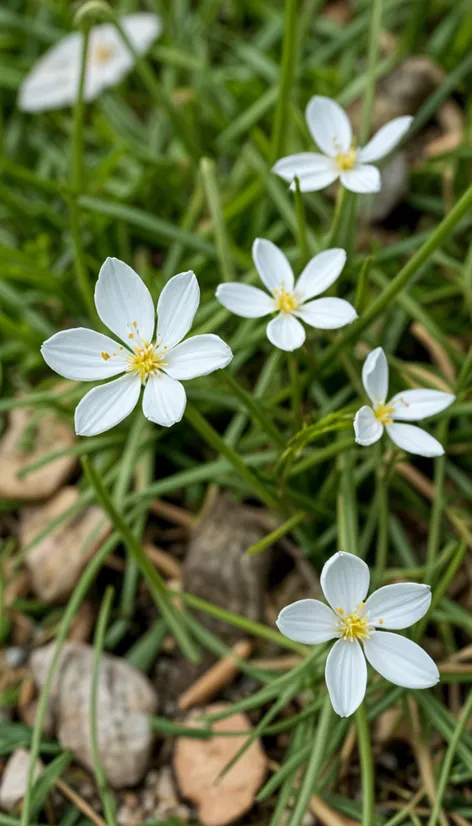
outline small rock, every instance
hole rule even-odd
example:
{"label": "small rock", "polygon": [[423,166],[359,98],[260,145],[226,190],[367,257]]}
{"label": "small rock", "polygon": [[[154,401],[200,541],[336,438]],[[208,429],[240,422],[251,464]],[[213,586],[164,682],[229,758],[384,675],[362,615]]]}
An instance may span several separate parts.
{"label": "small rock", "polygon": [[[153,734],[147,717],[157,711],[158,700],[156,692],[146,677],[122,659],[105,654],[102,658],[99,680],[97,702],[97,731],[101,763],[110,784],[116,788],[130,787],[137,784],[142,778],[147,768],[151,752]],[[55,718],[56,734],[62,746],[71,749],[82,764],[89,769],[93,769],[89,732],[91,684],[93,671],[94,648],[80,643],[67,643],[63,648],[55,674],[48,705]],[[30,664],[34,680],[40,688],[44,685],[48,669],[54,655],[55,642],[32,653]]]}
{"label": "small rock", "polygon": [[[17,803],[23,798],[26,791],[28,775],[30,764],[30,755],[28,751],[22,748],[17,748],[10,757],[6,765],[2,775],[0,787],[0,809],[9,812],[13,811]],[[41,761],[37,761],[34,773],[35,780],[44,768]]]}
{"label": "small rock", "polygon": [[[70,595],[85,567],[110,530],[110,524],[98,506],[90,506],[62,522],[27,553],[26,564],[30,573],[34,591],[40,599],[49,602],[64,600]],[[26,507],[21,510],[20,535],[23,546],[27,546],[48,524],[75,504],[81,494],[76,486],[68,486],[61,489],[46,505]]]}
{"label": "small rock", "polygon": [[[174,764],[177,780],[182,794],[197,805],[199,818],[202,826],[228,826],[250,809],[267,770],[267,759],[258,739],[251,745],[221,781],[216,782],[221,772],[245,742],[252,729],[251,723],[245,714],[237,713],[213,724],[213,730],[219,732],[241,731],[241,736],[219,736],[205,740],[190,738],[178,738],[175,749]],[[200,714],[210,715],[231,707],[226,704],[215,704],[205,708]],[[195,712],[186,719],[186,725],[198,725],[195,720],[197,713]]]}
{"label": "small rock", "polygon": [[38,412],[27,408],[18,408],[10,413],[8,429],[0,442],[1,473],[0,478],[0,498],[27,501],[43,500],[48,498],[66,481],[77,462],[76,456],[65,455],[46,464],[23,478],[18,478],[18,473],[25,467],[41,459],[53,451],[67,448],[73,445],[75,436],[70,426],[50,413],[43,415],[32,425],[31,420]]}

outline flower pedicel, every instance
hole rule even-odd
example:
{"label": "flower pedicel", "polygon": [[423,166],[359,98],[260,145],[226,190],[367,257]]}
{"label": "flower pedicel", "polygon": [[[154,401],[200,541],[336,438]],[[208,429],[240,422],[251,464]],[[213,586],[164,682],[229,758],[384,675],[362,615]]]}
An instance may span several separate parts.
{"label": "flower pedicel", "polygon": [[41,352],[48,365],[60,375],[76,381],[95,381],[123,374],[120,378],[92,389],[81,400],[75,411],[75,427],[78,435],[91,436],[99,434],[115,426],[130,414],[138,402],[143,387],[143,411],[146,418],[167,428],[181,420],[186,407],[186,393],[180,381],[206,375],[226,366],[233,357],[232,351],[220,337],[212,334],[198,335],[182,341],[190,330],[200,299],[199,285],[193,272],[185,272],[172,277],[161,292],[157,307],[157,329],[155,338],[155,311],[151,294],[142,280],[128,265],[115,258],[108,258],[101,268],[95,290],[95,303],[100,320],[119,338],[118,342],[101,333],[85,328],[57,332],[42,345]]}
{"label": "flower pedicel", "polygon": [[420,646],[407,638],[389,631],[407,628],[422,618],[428,610],[431,602],[431,591],[428,585],[413,583],[398,583],[379,588],[364,602],[369,588],[370,574],[367,563],[352,554],[339,552],[330,558],[323,567],[320,580],[322,591],[329,605],[314,599],[303,599],[287,606],[280,612],[277,622],[278,629],[291,640],[311,645],[336,640],[326,660],[325,677],[333,708],[342,717],[350,716],[359,706],[364,699],[367,681],[366,659],[377,672],[387,680],[397,685],[413,689],[422,689],[434,686],[439,680],[439,672],[433,660]]}

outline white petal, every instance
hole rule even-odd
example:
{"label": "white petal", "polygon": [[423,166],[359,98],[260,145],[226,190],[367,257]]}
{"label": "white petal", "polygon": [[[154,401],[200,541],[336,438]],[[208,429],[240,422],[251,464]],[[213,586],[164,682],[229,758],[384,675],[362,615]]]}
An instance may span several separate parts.
{"label": "white petal", "polygon": [[139,275],[128,265],[116,258],[107,258],[100,270],[99,276],[95,289],[95,302],[98,314],[103,323],[124,342],[131,346],[138,337],[143,341],[150,342],[153,336],[155,321],[154,305],[149,291]]}
{"label": "white petal", "polygon": [[367,668],[365,658],[358,641],[348,641],[340,639],[333,646],[326,661],[325,676],[327,686],[330,696],[331,702],[336,713],[342,717],[347,717],[354,713],[364,699],[367,680]]}
{"label": "white petal", "polygon": [[388,363],[383,348],[379,347],[369,353],[364,363],[362,371],[362,379],[365,391],[374,405],[384,404],[387,396],[389,375]]}
{"label": "white petal", "polygon": [[389,402],[394,408],[392,415],[393,420],[414,421],[418,421],[441,412],[451,405],[455,400],[455,395],[444,392],[430,389],[413,389],[396,394]]}
{"label": "white petal", "polygon": [[262,290],[250,285],[232,282],[219,285],[216,291],[216,298],[226,309],[244,318],[255,318],[262,317],[275,311],[276,307],[275,300]]}
{"label": "white petal", "polygon": [[134,409],[139,399],[141,384],[138,376],[134,374],[125,374],[120,378],[108,383],[92,389],[82,398],[75,411],[75,428],[77,435],[86,436],[95,436],[108,430],[124,420]]}
{"label": "white petal", "polygon": [[427,688],[436,685],[440,678],[436,665],[429,655],[418,645],[410,640],[395,633],[375,631],[370,639],[364,640],[364,648],[367,659],[374,669],[383,677],[396,685],[408,688],[419,689]]}
{"label": "white petal", "polygon": [[44,359],[51,369],[66,378],[77,381],[93,381],[110,378],[123,372],[127,369],[128,363],[125,357],[128,353],[127,350],[107,336],[87,328],[77,328],[59,332],[43,343],[41,350]]}
{"label": "white petal", "polygon": [[157,333],[161,336],[163,345],[170,349],[181,341],[191,328],[195,314],[198,308],[200,299],[200,289],[195,275],[191,270],[172,277],[165,286],[160,295],[157,308],[158,318]]}
{"label": "white petal", "polygon": [[352,141],[352,132],[349,120],[345,112],[337,102],[327,97],[314,96],[308,103],[305,114],[308,126],[314,140],[323,153],[334,158],[338,153],[346,153],[350,149]]}
{"label": "white petal", "polygon": [[417,583],[397,583],[380,588],[370,595],[365,604],[364,614],[368,614],[368,622],[384,629],[400,630],[411,626],[425,615],[431,605],[431,591],[430,586]]}
{"label": "white petal", "polygon": [[310,599],[303,599],[286,606],[279,614],[276,623],[282,634],[294,641],[309,644],[319,644],[335,638],[339,636],[336,617],[328,606],[318,600]]}
{"label": "white petal", "polygon": [[338,278],[346,262],[346,252],[342,249],[329,249],[313,257],[308,263],[302,272],[295,285],[295,294],[299,301],[304,302],[326,291]]}
{"label": "white petal", "polygon": [[320,583],[325,597],[335,612],[340,607],[346,616],[358,609],[359,604],[364,601],[369,587],[370,577],[369,569],[366,563],[358,557],[350,553],[338,552],[331,557],[325,564],[321,572]]}
{"label": "white petal", "polygon": [[413,425],[405,424],[393,424],[387,426],[388,435],[397,446],[406,451],[414,454],[430,458],[440,456],[444,454],[444,449],[438,440],[422,429]]}
{"label": "white petal", "polygon": [[324,188],[334,182],[339,176],[339,171],[333,159],[317,153],[298,153],[281,159],[273,166],[272,171],[291,184],[291,189],[295,190],[294,178],[298,177],[301,192],[317,191]]}
{"label": "white petal", "polygon": [[258,238],[253,242],[252,253],[254,263],[262,281],[272,295],[276,289],[284,288],[288,292],[292,291],[294,283],[294,278],[292,269],[284,253],[274,244],[270,241],[265,239]]}
{"label": "white petal", "polygon": [[144,390],[143,403],[143,411],[146,418],[155,423],[168,428],[182,419],[186,405],[186,395],[182,384],[164,373],[160,373],[149,378]]}
{"label": "white petal", "polygon": [[358,316],[356,311],[352,305],[344,299],[327,297],[313,300],[303,305],[294,313],[306,323],[315,328],[320,329],[336,329],[341,328],[353,322]]}
{"label": "white petal", "polygon": [[368,406],[363,406],[356,414],[354,420],[355,439],[356,443],[362,446],[370,446],[379,440],[383,433],[383,426],[376,417],[373,410]]}
{"label": "white petal", "polygon": [[267,337],[272,344],[280,349],[290,352],[302,346],[306,337],[305,331],[302,325],[293,315],[285,313],[280,313],[267,325]]}
{"label": "white petal", "polygon": [[205,334],[191,337],[171,350],[166,357],[166,363],[165,372],[172,378],[180,380],[191,379],[209,374],[216,370],[226,367],[233,358],[233,354],[230,348],[219,336],[212,334]]}
{"label": "white petal", "polygon": [[368,193],[376,193],[380,191],[381,187],[381,178],[379,170],[375,166],[362,164],[355,167],[351,170],[347,170],[341,173],[340,178],[342,185],[347,189],[354,192],[363,194]]}
{"label": "white petal", "polygon": [[70,105],[75,101],[79,82],[82,35],[77,31],[61,39],[58,43],[46,52],[34,65],[20,87],[18,106],[23,111],[34,112],[47,111]]}
{"label": "white petal", "polygon": [[161,21],[159,17],[151,13],[142,12],[127,15],[121,19],[121,24],[136,50],[140,54],[144,54],[161,33],[162,29]]}
{"label": "white petal", "polygon": [[402,116],[394,119],[383,126],[379,130],[363,148],[359,150],[358,156],[361,163],[368,163],[379,160],[387,155],[400,141],[409,128],[413,120],[412,116]]}
{"label": "white petal", "polygon": [[91,31],[90,36],[84,97],[86,101],[93,101],[105,89],[117,85],[133,66],[134,62],[132,55],[118,32],[112,24],[105,23],[94,27]]}

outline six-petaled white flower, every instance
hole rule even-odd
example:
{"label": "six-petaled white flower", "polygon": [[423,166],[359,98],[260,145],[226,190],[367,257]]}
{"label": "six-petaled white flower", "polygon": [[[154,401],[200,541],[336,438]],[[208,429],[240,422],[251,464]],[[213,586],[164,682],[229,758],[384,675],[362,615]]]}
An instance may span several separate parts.
{"label": "six-petaled white flower", "polygon": [[320,580],[323,593],[329,605],[314,599],[303,599],[284,608],[276,621],[280,631],[291,640],[311,645],[337,639],[326,660],[325,677],[333,708],[342,718],[351,715],[359,706],[364,698],[367,680],[366,658],[373,668],[388,681],[407,688],[422,689],[434,686],[439,680],[439,672],[431,657],[418,645],[405,637],[388,631],[406,629],[425,615],[431,603],[431,592],[428,585],[413,583],[400,583],[381,587],[364,602],[369,588],[370,576],[369,569],[365,562],[351,554],[339,552],[330,558],[323,567]]}
{"label": "six-petaled white flower", "polygon": [[315,96],[309,102],[306,108],[306,121],[311,134],[322,153],[300,153],[282,158],[273,166],[273,171],[285,180],[291,183],[291,188],[295,189],[294,180],[298,176],[301,191],[315,191],[325,188],[339,178],[345,188],[357,193],[375,193],[381,189],[381,178],[378,169],[371,164],[382,159],[396,147],[409,128],[413,118],[408,116],[396,118],[384,125],[363,148],[357,148],[353,140],[351,124],[344,110],[331,98]]}
{"label": "six-petaled white flower", "polygon": [[255,239],[252,250],[253,259],[260,277],[269,294],[253,286],[240,283],[225,283],[218,286],[215,296],[225,308],[238,315],[247,318],[258,318],[277,312],[277,316],[268,323],[267,336],[273,345],[285,351],[292,351],[302,346],[306,336],[304,329],[298,318],[316,329],[337,329],[350,323],[358,317],[356,311],[346,300],[333,297],[310,300],[327,290],[338,278],[347,259],[344,249],[329,249],[311,259],[295,284],[292,269],[285,255],[276,245],[266,239]]}
{"label": "six-petaled white flower", "polygon": [[94,381],[124,374],[119,379],[94,388],[83,397],[75,411],[75,427],[78,435],[91,436],[101,433],[115,426],[131,413],[137,404],[144,385],[143,411],[146,418],[167,428],[181,420],[186,407],[186,393],[180,381],[206,375],[227,365],[232,359],[231,349],[218,336],[211,334],[198,335],[182,341],[191,327],[200,299],[199,285],[193,272],[185,272],[172,277],[161,292],[157,306],[157,329],[155,338],[155,311],[151,294],[142,280],[129,266],[115,258],[108,258],[101,268],[95,291],[95,303],[100,320],[119,338],[119,343],[101,333],[84,328],[58,332],[43,344],[41,352],[48,365],[65,378],[81,381]]}
{"label": "six-petaled white flower", "polygon": [[394,443],[405,451],[426,457],[441,456],[444,452],[442,445],[432,436],[422,429],[409,424],[397,423],[404,422],[418,421],[441,412],[454,402],[455,396],[449,393],[427,389],[417,389],[407,390],[397,394],[386,403],[389,376],[387,359],[383,350],[380,346],[369,354],[363,365],[362,378],[365,390],[372,403],[373,407],[365,405],[357,413],[354,420],[354,426],[356,442],[363,446],[368,446],[378,441],[386,428],[388,434]]}
{"label": "six-petaled white flower", "polygon": [[[64,37],[41,57],[21,84],[18,105],[21,110],[31,112],[49,111],[71,105],[75,102],[78,93],[82,54],[83,36],[82,32],[74,32]],[[105,23],[92,28],[90,33],[84,93],[84,100],[93,101],[107,88],[117,85],[121,80],[133,67],[134,59],[115,26],[109,23]],[[161,32],[160,18],[150,13],[136,13],[124,17],[120,22],[135,50],[140,54],[144,54]]]}

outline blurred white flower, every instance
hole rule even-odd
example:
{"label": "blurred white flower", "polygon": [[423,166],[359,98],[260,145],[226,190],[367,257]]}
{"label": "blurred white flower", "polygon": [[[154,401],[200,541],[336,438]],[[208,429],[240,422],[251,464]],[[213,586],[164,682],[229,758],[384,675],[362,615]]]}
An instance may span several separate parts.
{"label": "blurred white flower", "polygon": [[442,445],[433,437],[425,431],[410,424],[398,424],[397,422],[418,421],[441,412],[454,402],[455,396],[449,393],[427,389],[419,389],[407,390],[395,395],[390,401],[386,402],[389,375],[387,359],[383,350],[380,346],[372,351],[367,357],[363,365],[362,378],[365,390],[372,403],[373,407],[365,405],[357,413],[354,420],[354,426],[356,442],[363,446],[368,446],[378,441],[386,428],[388,434],[394,443],[405,451],[426,457],[441,456],[444,452]]}
{"label": "blurred white flower", "polygon": [[347,259],[344,249],[329,249],[311,259],[295,284],[292,269],[286,257],[276,245],[266,239],[255,239],[252,250],[253,260],[260,277],[269,294],[253,286],[240,283],[224,283],[219,285],[216,292],[217,299],[227,310],[245,318],[259,318],[277,311],[278,315],[267,325],[267,337],[274,346],[286,351],[292,351],[303,345],[306,335],[304,329],[298,318],[316,329],[337,329],[350,323],[358,317],[355,309],[345,300],[333,297],[310,300],[328,289],[338,278]]}
{"label": "blurred white flower", "polygon": [[371,162],[379,161],[395,148],[409,128],[413,119],[409,116],[395,118],[383,126],[363,148],[357,148],[353,139],[350,121],[341,106],[330,98],[315,96],[308,103],[305,114],[308,127],[315,142],[323,154],[313,153],[300,153],[280,159],[273,167],[273,171],[285,180],[291,183],[291,189],[295,189],[294,178],[298,177],[301,191],[315,191],[325,188],[339,178],[345,188],[357,193],[375,193],[381,189],[381,179],[379,171]]}
{"label": "blurred white flower", "polygon": [[400,583],[381,587],[364,602],[369,588],[370,572],[365,562],[351,554],[339,552],[332,556],[323,567],[320,580],[322,591],[329,605],[314,599],[303,599],[285,607],[278,616],[277,625],[280,631],[291,640],[310,645],[337,639],[326,660],[325,677],[333,708],[342,717],[348,717],[358,708],[365,696],[367,677],[366,659],[376,671],[388,681],[407,688],[422,689],[434,686],[439,680],[439,672],[431,657],[418,645],[405,637],[382,629],[400,630],[409,627],[425,615],[431,603],[431,591],[429,586],[415,583]]}
{"label": "blurred white flower", "polygon": [[[29,112],[48,111],[72,105],[76,100],[79,84],[83,36],[82,32],[74,32],[64,37],[38,60],[20,86],[18,104],[20,109]],[[110,23],[103,23],[91,29],[90,34],[84,94],[85,101],[93,101],[107,88],[117,85],[132,68],[134,63],[133,58],[115,26]],[[137,13],[123,17],[120,22],[136,51],[143,55],[162,31],[160,18],[150,13]]]}
{"label": "blurred white flower", "polygon": [[231,349],[217,336],[212,334],[198,335],[181,342],[190,329],[200,300],[199,285],[193,272],[185,272],[172,277],[161,292],[157,306],[157,329],[154,341],[155,312],[151,294],[142,280],[128,265],[115,258],[108,258],[101,268],[95,291],[95,303],[100,320],[119,338],[120,344],[105,335],[86,328],[80,328],[58,332],[42,345],[41,352],[47,364],[64,378],[80,381],[94,381],[124,374],[121,378],[94,388],[83,397],[75,410],[75,428],[78,435],[91,436],[99,434],[115,426],[130,414],[138,402],[143,385],[143,414],[152,422],[168,427],[181,420],[186,407],[186,393],[180,381],[206,375],[227,365],[233,359]]}

